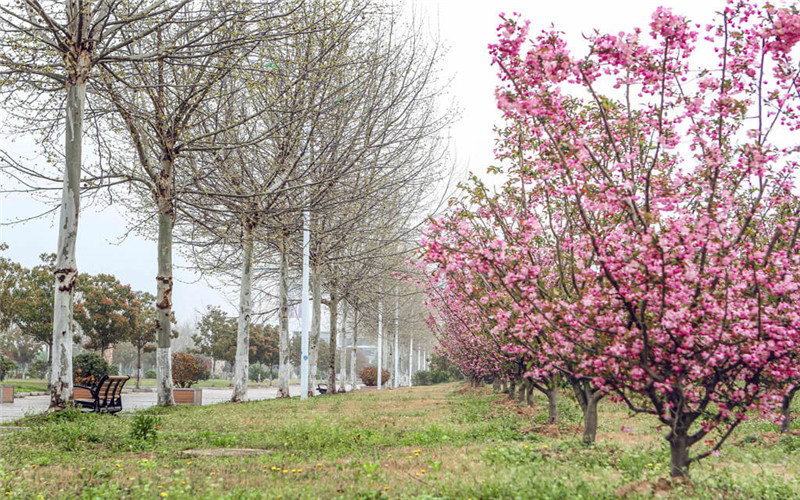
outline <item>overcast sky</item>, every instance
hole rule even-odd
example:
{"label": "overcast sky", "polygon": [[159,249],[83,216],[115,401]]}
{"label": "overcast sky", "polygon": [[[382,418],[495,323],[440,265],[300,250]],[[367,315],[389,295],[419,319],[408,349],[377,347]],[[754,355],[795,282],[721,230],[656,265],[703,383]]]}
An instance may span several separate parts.
{"label": "overcast sky", "polygon": [[[578,53],[586,46],[582,36],[597,29],[603,32],[629,31],[636,26],[646,28],[651,14],[658,5],[665,5],[703,25],[711,21],[715,12],[725,6],[721,0],[668,1],[642,0],[574,0],[548,1],[418,0],[415,7],[447,49],[442,62],[443,78],[452,78],[448,96],[443,96],[443,107],[454,99],[460,110],[460,118],[450,129],[452,156],[461,169],[484,175],[493,158],[493,128],[499,116],[494,103],[495,69],[490,66],[487,45],[495,40],[499,12],[518,12],[531,21],[533,34],[552,25],[565,33],[572,50]],[[81,212],[77,253],[79,271],[87,273],[109,273],[138,290],[155,291],[156,249],[154,242],[130,235],[123,243],[118,243],[125,230],[125,215],[121,207],[107,208],[101,212],[89,207]],[[20,225],[0,226],[0,241],[10,245],[7,256],[27,266],[37,265],[39,253],[55,252],[57,234],[52,216]],[[237,310],[216,287],[210,286],[189,271],[176,269],[174,295],[175,311],[179,321],[189,320],[208,304],[219,304],[232,313]],[[0,224],[32,216],[48,208],[26,195],[7,195],[0,198]],[[0,145],[17,154],[23,153],[32,146],[23,140],[12,145],[0,135]],[[7,186],[8,180],[0,177],[0,182]],[[179,257],[175,264],[186,264]]]}

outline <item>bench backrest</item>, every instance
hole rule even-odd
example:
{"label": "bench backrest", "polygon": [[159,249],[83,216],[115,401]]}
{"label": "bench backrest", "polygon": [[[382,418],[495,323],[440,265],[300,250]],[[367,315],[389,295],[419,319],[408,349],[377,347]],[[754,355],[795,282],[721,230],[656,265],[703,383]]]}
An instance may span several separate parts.
{"label": "bench backrest", "polygon": [[102,378],[100,384],[97,388],[95,394],[96,399],[101,403],[101,406],[117,401],[121,396],[122,390],[125,382],[131,378],[128,376],[106,376]]}

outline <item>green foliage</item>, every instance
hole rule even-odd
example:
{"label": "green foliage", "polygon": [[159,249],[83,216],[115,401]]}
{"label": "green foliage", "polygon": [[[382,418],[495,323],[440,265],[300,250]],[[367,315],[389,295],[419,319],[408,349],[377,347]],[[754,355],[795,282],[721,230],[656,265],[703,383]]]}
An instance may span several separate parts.
{"label": "green foliage", "polygon": [[36,359],[30,364],[29,369],[29,375],[34,378],[38,378],[41,379],[45,377],[49,369],[49,363],[47,359]]}
{"label": "green foliage", "polygon": [[462,380],[463,376],[458,368],[444,356],[433,354],[429,363],[430,369],[416,372],[412,377],[412,384],[421,386],[452,382]]}
{"label": "green foliage", "polygon": [[144,373],[144,377],[150,379],[155,379],[157,376],[156,370],[150,369]]}
{"label": "green foliage", "polygon": [[42,343],[52,344],[53,292],[55,261],[55,254],[41,254],[42,264],[29,269],[19,266],[15,267],[16,278],[14,288],[7,293],[8,304],[5,306],[7,315],[11,322],[18,326],[24,335],[29,336]]}
{"label": "green foliage", "polygon": [[111,345],[128,339],[133,335],[140,304],[135,293],[131,290],[130,286],[122,285],[114,276],[106,274],[100,274],[96,276],[83,276],[78,280],[77,295],[80,299],[74,306],[74,319],[80,326],[83,333],[88,339],[84,346],[102,353]]}
{"label": "green foliage", "polygon": [[153,445],[156,441],[158,436],[158,430],[161,425],[161,419],[159,416],[150,414],[141,414],[135,416],[131,421],[131,425],[130,436],[133,440],[145,442]]}
{"label": "green foliage", "polygon": [[251,364],[249,368],[249,380],[254,381],[267,380],[275,376],[274,372],[267,367],[259,364]]}
{"label": "green foliage", "polygon": [[206,312],[197,324],[198,334],[191,336],[199,352],[216,360],[222,360],[234,363],[236,348],[237,326],[236,319],[229,317],[218,306],[209,306]]}
{"label": "green foliage", "polygon": [[[366,386],[377,386],[378,380],[378,371],[377,367],[373,366],[368,366],[359,371],[359,376]],[[381,379],[382,384],[386,384],[389,380],[391,376],[389,370],[382,370],[382,381]]]}
{"label": "green foliage", "polygon": [[0,381],[4,380],[8,376],[13,373],[13,371],[16,367],[16,363],[10,359],[0,355]]}
{"label": "green foliage", "polygon": [[208,377],[208,371],[204,365],[202,360],[199,356],[189,353],[172,353],[172,377],[175,384],[181,388],[188,388],[202,379]]}
{"label": "green foliage", "polygon": [[279,364],[279,344],[279,330],[277,326],[266,324],[252,324],[250,330],[249,353],[249,360],[251,364],[262,364],[272,366]]}
{"label": "green foliage", "polygon": [[[97,384],[102,377],[108,375],[113,374],[111,365],[100,355],[96,353],[83,353],[73,358],[74,379],[76,384],[91,386]],[[113,370],[116,371],[116,366]]]}

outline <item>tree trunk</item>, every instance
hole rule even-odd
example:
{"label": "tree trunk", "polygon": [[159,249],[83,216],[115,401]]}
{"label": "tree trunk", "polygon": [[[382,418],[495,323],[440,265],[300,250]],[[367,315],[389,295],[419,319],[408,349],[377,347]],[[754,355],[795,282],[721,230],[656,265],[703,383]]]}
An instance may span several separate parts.
{"label": "tree trunk", "polygon": [[508,396],[510,400],[514,400],[515,399],[516,387],[516,379],[512,378],[509,383],[509,387]]}
{"label": "tree trunk", "polygon": [[245,238],[243,252],[243,258],[241,276],[239,313],[237,327],[237,345],[234,370],[234,388],[231,401],[235,402],[246,401],[248,385],[250,325],[252,311],[251,298],[251,293],[253,277],[253,253],[254,239],[253,235],[254,227],[249,221],[244,224]]}
{"label": "tree trunk", "polygon": [[351,353],[350,378],[351,382],[351,391],[356,389],[357,375],[357,367],[356,362],[357,362],[358,322],[358,316],[357,301],[354,304],[353,339],[353,347]]}
{"label": "tree trunk", "polygon": [[311,268],[312,308],[312,322],[309,343],[309,384],[308,397],[314,397],[318,363],[318,344],[320,336],[321,310],[321,275],[319,267],[316,263]]}
{"label": "tree trunk", "polygon": [[340,373],[339,377],[341,384],[340,392],[346,392],[346,383],[347,345],[346,338],[347,320],[349,308],[348,302],[345,300],[343,304],[343,315],[341,331],[341,339],[342,341],[340,347]]}
{"label": "tree trunk", "polygon": [[528,406],[533,407],[534,405],[534,399],[533,394],[534,388],[533,381],[529,379],[526,382],[526,402]]}
{"label": "tree trunk", "polygon": [[278,398],[290,398],[289,383],[291,368],[289,342],[289,303],[288,299],[289,291],[289,237],[287,233],[284,233],[280,251],[281,255],[279,278],[279,365]]}
{"label": "tree trunk", "polygon": [[[59,222],[56,268],[55,273],[52,354],[49,383],[50,393],[50,408],[65,408],[72,396],[73,380],[72,354],[73,346],[73,312],[74,288],[78,275],[75,249],[76,245],[80,204],[80,184],[82,153],[82,134],[86,89],[86,81],[85,76],[67,85],[65,141],[65,168]],[[88,65],[89,61],[82,58],[78,64]]]}
{"label": "tree trunk", "polygon": [[684,429],[679,428],[674,431],[671,431],[668,440],[670,444],[671,458],[671,477],[675,478],[679,477],[683,478],[688,477],[689,460],[688,457],[688,447],[687,443],[688,437]]}
{"label": "tree trunk", "polygon": [[558,415],[557,402],[558,390],[557,383],[553,382],[552,387],[549,388],[546,394],[548,399],[548,415],[547,424],[554,424],[558,422]]}
{"label": "tree trunk", "polygon": [[501,385],[501,393],[508,393],[509,390],[507,380],[503,379]]}
{"label": "tree trunk", "polygon": [[413,333],[409,337],[409,350],[408,373],[408,386],[412,388],[413,382],[413,351],[414,353],[413,346]]}
{"label": "tree trunk", "polygon": [[397,289],[395,289],[395,304],[394,327],[394,340],[393,363],[393,375],[392,388],[399,388],[399,314],[399,299],[397,293]]}
{"label": "tree trunk", "polygon": [[791,405],[795,394],[800,388],[800,384],[799,386],[794,387],[784,396],[782,400],[781,411],[782,418],[780,430],[781,433],[788,433],[791,429]]}
{"label": "tree trunk", "polygon": [[171,182],[173,163],[171,159],[166,158],[161,160],[161,170],[157,188],[158,192],[159,219],[158,252],[157,301],[156,305],[157,309],[156,327],[157,331],[157,355],[156,359],[157,383],[157,405],[162,406],[171,406],[175,405],[172,391],[173,385],[171,370],[171,326],[173,281],[172,264],[172,231],[174,220],[174,211]]}
{"label": "tree trunk", "polygon": [[590,394],[587,399],[584,411],[584,423],[583,440],[584,444],[591,445],[595,443],[598,423],[598,404],[602,396],[600,393]]}
{"label": "tree trunk", "polygon": [[329,312],[330,335],[329,364],[327,388],[327,394],[332,395],[336,393],[336,372],[335,368],[336,358],[337,336],[338,316],[338,305],[339,299],[334,286],[331,286]]}
{"label": "tree trunk", "polygon": [[500,380],[496,377],[494,377],[492,382],[492,386],[493,392],[500,392],[501,390],[501,384]]}
{"label": "tree trunk", "polygon": [[142,349],[141,345],[137,344],[137,354],[136,377],[136,381],[135,388],[140,390],[141,368],[141,353]]}
{"label": "tree trunk", "polygon": [[527,387],[527,381],[523,379],[521,379],[519,384],[518,395],[517,399],[519,403],[526,403]]}

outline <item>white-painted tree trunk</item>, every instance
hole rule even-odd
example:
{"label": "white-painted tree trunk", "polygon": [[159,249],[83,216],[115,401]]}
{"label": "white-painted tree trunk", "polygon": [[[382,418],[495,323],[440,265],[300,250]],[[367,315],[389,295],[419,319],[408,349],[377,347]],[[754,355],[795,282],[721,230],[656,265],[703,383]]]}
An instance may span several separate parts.
{"label": "white-painted tree trunk", "polygon": [[329,321],[330,335],[328,369],[328,380],[327,384],[328,394],[336,394],[336,372],[335,368],[337,341],[338,309],[339,299],[334,286],[331,287],[329,310]]}
{"label": "white-painted tree trunk", "polygon": [[357,386],[357,357],[358,353],[357,349],[358,341],[358,314],[357,301],[354,305],[353,337],[353,347],[351,353],[350,379],[351,383],[351,390],[355,390]]}
{"label": "white-painted tree trunk", "polygon": [[377,351],[377,388],[379,391],[382,387],[383,353],[382,310],[382,297],[379,297],[378,308],[378,328]]}
{"label": "white-painted tree trunk", "polygon": [[414,356],[413,345],[413,333],[409,337],[409,347],[408,370],[408,377],[409,375],[408,384],[411,388],[413,384],[412,380],[414,371],[413,368],[413,360]]}
{"label": "white-painted tree trunk", "polygon": [[318,363],[318,345],[320,337],[321,311],[321,275],[319,267],[315,262],[311,269],[312,307],[312,313],[311,330],[309,338],[309,379],[310,383],[309,390],[309,396],[314,396]]}
{"label": "white-painted tree trunk", "polygon": [[340,373],[339,377],[341,384],[342,392],[346,391],[347,355],[347,324],[349,305],[347,301],[344,301],[343,306],[343,318],[341,328],[340,359]]}
{"label": "white-painted tree trunk", "polygon": [[80,182],[82,158],[82,134],[86,89],[86,78],[80,78],[75,82],[67,85],[65,140],[65,166],[59,222],[54,295],[52,356],[49,382],[50,388],[50,408],[65,408],[72,396],[73,380],[72,354],[73,350],[73,310],[74,288],[78,274],[75,250],[76,246],[80,203]]}
{"label": "white-painted tree trunk", "polygon": [[394,327],[394,348],[393,353],[394,357],[393,364],[393,372],[394,372],[392,384],[393,388],[399,388],[399,358],[400,360],[399,351],[399,299],[397,295],[397,291],[395,291],[395,304]]}
{"label": "white-painted tree trunk", "polygon": [[309,395],[309,390],[310,386],[309,379],[309,357],[309,332],[311,316],[309,294],[310,238],[310,213],[307,209],[304,213],[303,244],[302,281],[301,289],[302,303],[302,329],[300,361],[301,399],[306,399]]}
{"label": "white-painted tree trunk", "polygon": [[243,251],[243,258],[241,276],[239,313],[237,325],[237,345],[234,372],[234,387],[231,402],[247,401],[247,397],[249,362],[250,323],[252,314],[251,293],[253,277],[253,249],[254,243],[253,232],[254,228],[249,223],[245,222],[245,239]]}
{"label": "white-painted tree trunk", "polygon": [[291,372],[290,354],[289,321],[289,238],[288,234],[284,234],[284,238],[281,247],[279,279],[279,364],[278,398],[286,398],[290,397],[289,386],[289,380]]}
{"label": "white-painted tree trunk", "polygon": [[172,262],[172,232],[174,220],[174,211],[171,182],[173,162],[169,158],[161,159],[161,171],[157,188],[158,194],[159,219],[158,252],[158,266],[156,306],[157,310],[156,326],[157,330],[156,370],[157,374],[157,405],[162,406],[174,406],[172,373],[171,368],[171,325],[173,281]]}

